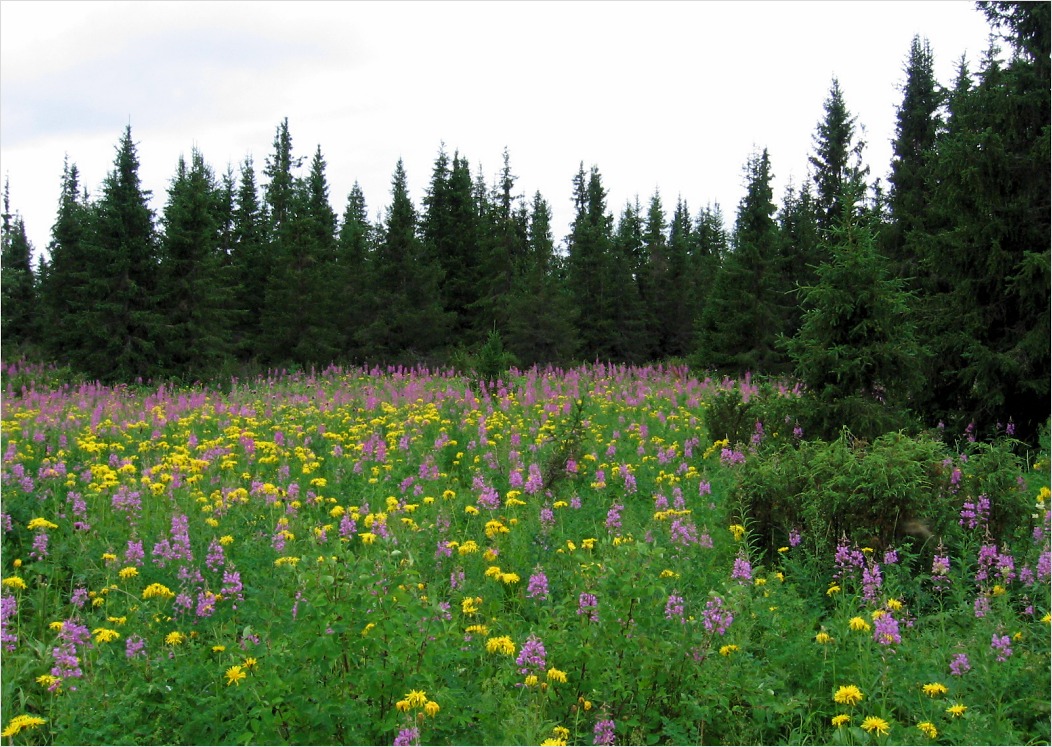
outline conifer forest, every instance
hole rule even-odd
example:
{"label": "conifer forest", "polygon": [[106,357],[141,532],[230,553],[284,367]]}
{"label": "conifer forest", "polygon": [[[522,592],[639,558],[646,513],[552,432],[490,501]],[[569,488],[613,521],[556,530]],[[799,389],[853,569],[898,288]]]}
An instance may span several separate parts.
{"label": "conifer forest", "polygon": [[490,184],[462,152],[438,149],[420,205],[413,202],[406,163],[395,163],[389,194],[366,196],[356,182],[337,213],[322,149],[299,153],[288,117],[276,123],[272,152],[218,172],[196,148],[179,160],[155,214],[130,125],[117,140],[112,170],[96,190],[66,158],[47,247],[31,247],[14,189],[4,184],[1,287],[0,736],[10,744],[1048,744],[1052,738],[1052,441],[1050,437],[1050,3],[978,2],[992,30],[990,49],[976,70],[961,60],[952,81],[935,80],[931,45],[918,35],[907,49],[887,184],[864,165],[864,129],[836,77],[816,106],[809,178],[776,196],[768,149],[743,154],[746,192],[732,214],[660,196],[611,206],[598,164],[566,176],[574,210],[566,236],[555,236],[550,197],[518,191],[511,152]]}

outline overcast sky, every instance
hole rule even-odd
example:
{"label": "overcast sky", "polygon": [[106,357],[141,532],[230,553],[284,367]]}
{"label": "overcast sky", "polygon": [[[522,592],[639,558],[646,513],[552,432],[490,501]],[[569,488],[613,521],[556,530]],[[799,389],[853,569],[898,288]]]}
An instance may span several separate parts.
{"label": "overcast sky", "polygon": [[139,150],[141,179],[159,215],[180,155],[196,146],[219,174],[253,156],[260,184],[277,125],[288,116],[294,151],[308,162],[318,144],[328,164],[331,203],[341,216],[353,181],[361,183],[371,216],[379,216],[389,203],[391,176],[401,156],[418,209],[441,143],[464,156],[493,184],[507,146],[518,194],[541,192],[553,208],[556,240],[564,237],[571,214],[572,179],[580,164],[599,167],[615,217],[637,194],[644,207],[659,189],[668,216],[681,195],[695,216],[704,205],[720,203],[730,228],[743,191],[743,166],[754,149],[770,149],[778,204],[790,177],[797,184],[808,178],[807,159],[833,76],[838,77],[848,106],[866,131],[866,159],[874,176],[887,176],[907,53],[915,33],[931,40],[939,82],[950,85],[962,54],[974,71],[988,45],[989,26],[972,2],[781,2],[403,2],[55,2],[4,0],[0,4],[0,170],[10,182],[12,208],[23,215],[35,249],[45,249],[54,220],[66,154],[93,195],[113,166],[116,146],[128,122]]}

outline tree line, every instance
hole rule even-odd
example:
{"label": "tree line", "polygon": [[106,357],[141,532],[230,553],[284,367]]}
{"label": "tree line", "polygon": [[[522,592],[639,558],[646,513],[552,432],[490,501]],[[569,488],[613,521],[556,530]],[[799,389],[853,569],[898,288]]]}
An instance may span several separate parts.
{"label": "tree line", "polygon": [[976,72],[962,58],[949,87],[935,80],[931,45],[915,36],[906,59],[888,186],[869,178],[861,132],[834,77],[815,131],[808,182],[788,186],[777,205],[772,189],[773,165],[766,149],[750,154],[744,166],[746,189],[729,231],[719,204],[693,212],[683,198],[667,206],[659,192],[611,211],[600,170],[582,165],[572,179],[573,221],[561,248],[552,233],[550,205],[541,194],[519,195],[508,152],[493,185],[462,154],[439,149],[421,206],[410,198],[403,162],[395,165],[388,205],[379,221],[370,221],[365,196],[356,182],[339,217],[331,206],[325,159],[319,145],[309,160],[295,154],[287,118],[277,126],[272,150],[259,173],[252,158],[218,175],[196,149],[177,163],[160,216],[151,211],[130,126],[117,144],[114,165],[95,197],[86,192],[75,163],[65,163],[48,252],[35,264],[21,216],[11,212],[8,186],[4,191],[0,332],[7,350],[31,350],[105,382],[157,377],[202,378],[258,366],[377,362],[448,364],[494,344],[519,365],[601,360],[629,363],[679,359],[712,372],[793,374],[840,409],[895,404],[934,422],[1016,425],[1032,433],[1049,415],[1049,162],[1049,3],[980,2],[978,6],[1009,48],[1004,56],[994,40]]}

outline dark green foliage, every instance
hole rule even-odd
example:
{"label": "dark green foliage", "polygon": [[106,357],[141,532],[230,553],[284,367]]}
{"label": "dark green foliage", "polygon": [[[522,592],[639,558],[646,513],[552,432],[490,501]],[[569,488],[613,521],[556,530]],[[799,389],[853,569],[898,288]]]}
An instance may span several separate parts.
{"label": "dark green foliage", "polygon": [[[849,197],[857,201],[865,193],[861,186],[869,169],[862,165],[861,154],[865,144],[862,140],[856,139],[855,118],[848,109],[838,81],[834,76],[828,98],[824,105],[824,116],[814,135],[814,153],[808,159],[814,170],[812,176],[815,182],[819,227],[825,230],[831,228],[843,212],[844,207],[843,200]],[[857,203],[852,203],[850,208],[854,209]]]}
{"label": "dark green foliage", "polygon": [[236,300],[235,306],[242,312],[233,322],[233,344],[239,356],[244,359],[255,357],[262,344],[262,316],[267,285],[271,266],[266,235],[265,217],[259,199],[253,162],[250,156],[241,165],[238,186],[234,195],[229,262],[233,271],[233,293]]}
{"label": "dark green foliage", "polygon": [[10,215],[9,183],[5,181],[3,198],[2,231],[0,235],[0,336],[8,345],[24,345],[33,341],[36,336],[35,328],[37,323],[35,282],[32,264],[32,248],[27,236],[23,218],[20,214]]}
{"label": "dark green foliage", "polygon": [[337,285],[335,294],[336,304],[335,316],[341,336],[341,350],[348,359],[358,362],[364,361],[368,352],[357,343],[356,333],[367,321],[367,308],[362,302],[369,289],[368,275],[374,240],[373,228],[369,222],[365,198],[359,185],[356,181],[348,196],[347,203],[339,230],[335,279]]}
{"label": "dark green foliage", "polygon": [[1050,95],[1047,3],[985,5],[986,12],[1012,32],[1013,56],[1005,65],[991,52],[974,84],[963,65],[949,101],[949,119],[931,162],[930,227],[914,236],[925,273],[933,279],[922,309],[923,332],[940,365],[929,372],[929,397],[923,406],[929,418],[943,418],[959,428],[972,421],[985,433],[1012,416],[1023,438],[1032,439],[1050,411],[1049,347],[1050,249]]}
{"label": "dark green foliage", "polygon": [[127,127],[119,145],[113,170],[104,181],[101,195],[88,212],[87,221],[89,228],[84,237],[84,277],[86,281],[76,314],[77,347],[70,351],[75,363],[93,377],[106,381],[131,381],[163,372],[158,343],[162,329],[157,296],[158,249],[153,214],[148,205],[149,191],[140,187],[138,152]]}
{"label": "dark green foliage", "polygon": [[854,215],[852,198],[844,199],[842,222],[829,232],[826,250],[829,260],[818,266],[816,284],[803,290],[804,315],[800,329],[793,338],[783,338],[797,375],[814,399],[813,426],[825,435],[833,437],[844,426],[856,435],[867,438],[901,427],[908,400],[921,387],[920,366],[926,353],[917,340],[909,306],[910,298],[900,279],[891,277],[885,259],[877,253],[875,229],[869,216]]}
{"label": "dark green foliage", "polygon": [[549,206],[539,192],[534,196],[528,221],[527,248],[518,280],[508,300],[509,327],[507,337],[507,346],[523,365],[542,364],[547,362],[568,363],[573,360],[577,347],[574,310],[565,280],[565,275],[555,253],[550,223],[551,213]]}
{"label": "dark green foliage", "polygon": [[779,371],[783,366],[776,344],[782,312],[780,304],[785,301],[776,294],[778,234],[774,217],[775,207],[772,200],[770,159],[766,149],[750,158],[746,166],[747,192],[739,206],[733,241],[733,250],[725,258],[715,278],[697,327],[697,341],[694,363],[697,367],[708,367],[731,373],[743,374],[747,371]]}
{"label": "dark green foliage", "polygon": [[227,357],[230,338],[229,322],[232,302],[228,268],[221,248],[222,226],[219,221],[223,211],[224,194],[199,151],[194,149],[189,167],[181,157],[170,190],[162,221],[163,231],[159,277],[158,299],[163,322],[160,340],[160,351],[165,371],[178,376],[199,376],[215,370]]}
{"label": "dark green foliage", "polygon": [[785,335],[792,336],[798,331],[803,315],[799,297],[799,288],[813,285],[817,278],[815,271],[820,261],[820,246],[816,204],[806,183],[797,191],[791,183],[786,190],[778,217],[780,239],[778,262],[780,271],[776,291],[783,300],[783,313],[782,330]]}

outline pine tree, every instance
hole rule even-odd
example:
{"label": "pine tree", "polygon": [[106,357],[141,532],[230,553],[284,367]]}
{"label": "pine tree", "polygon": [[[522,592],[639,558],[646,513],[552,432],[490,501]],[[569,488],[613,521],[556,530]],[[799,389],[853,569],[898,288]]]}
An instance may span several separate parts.
{"label": "pine tree", "polygon": [[824,116],[814,135],[814,153],[809,158],[809,162],[814,170],[812,176],[815,182],[819,227],[823,230],[828,230],[845,214],[840,201],[848,194],[859,200],[864,193],[863,182],[869,170],[862,163],[863,140],[856,138],[855,119],[848,109],[838,81],[834,76],[828,98],[824,104]]}
{"label": "pine tree", "polygon": [[23,218],[19,213],[11,216],[9,182],[5,180],[3,196],[2,229],[0,236],[0,332],[5,344],[13,346],[24,346],[35,341],[37,320],[35,279],[32,264],[32,247],[28,239]]}
{"label": "pine tree", "polygon": [[439,292],[442,280],[442,270],[437,260],[426,251],[424,242],[417,235],[417,213],[408,192],[407,178],[403,163],[399,158],[392,181],[392,201],[387,210],[375,256],[372,301],[369,324],[359,332],[358,339],[369,350],[369,354],[383,360],[417,363],[435,359],[448,337],[453,317],[443,310]]}
{"label": "pine tree", "polygon": [[88,374],[106,381],[130,381],[151,376],[159,371],[161,320],[157,307],[156,285],[158,253],[153,214],[148,203],[150,192],[140,187],[138,153],[128,126],[118,146],[114,169],[104,181],[100,197],[92,207],[86,247],[87,263],[87,292],[93,303],[82,311],[81,363]]}
{"label": "pine tree", "polygon": [[213,374],[228,356],[231,337],[229,326],[231,300],[226,289],[231,285],[221,246],[224,194],[200,152],[194,148],[189,167],[180,156],[176,174],[172,181],[162,219],[161,259],[159,269],[158,299],[164,325],[161,345],[162,369],[165,373],[185,377]]}
{"label": "pine tree", "polygon": [[262,346],[263,329],[262,320],[266,289],[271,267],[269,247],[266,237],[266,220],[260,203],[252,157],[247,157],[241,165],[238,186],[234,196],[231,233],[230,261],[232,269],[232,286],[237,311],[232,332],[234,349],[240,359],[249,360],[257,356]]}
{"label": "pine tree", "polygon": [[725,258],[715,278],[697,327],[696,345],[693,361],[698,368],[713,368],[730,373],[742,374],[746,372],[776,373],[784,367],[783,357],[775,350],[783,313],[776,293],[778,237],[771,185],[772,174],[768,153],[765,148],[761,153],[751,155],[746,165],[747,191],[739,206],[733,237],[733,250]]}
{"label": "pine tree", "polygon": [[962,66],[950,99],[946,133],[940,137],[932,164],[929,229],[918,240],[924,270],[931,281],[923,322],[926,342],[934,349],[939,366],[933,369],[925,415],[945,419],[958,429],[971,422],[986,432],[1013,419],[1019,436],[1032,440],[1049,413],[1049,382],[1050,212],[1050,152],[1049,7],[1047,3],[980,4],[993,25],[1008,29],[1013,54],[1006,65],[993,47],[984,60],[976,84]]}
{"label": "pine tree", "polygon": [[662,346],[661,357],[684,357],[692,350],[694,315],[690,300],[697,292],[690,269],[691,265],[691,255],[694,250],[695,239],[693,235],[689,207],[681,197],[677,202],[669,228],[668,245],[668,274],[660,297],[663,321]]}
{"label": "pine tree", "polygon": [[901,279],[892,276],[886,261],[877,250],[876,227],[871,217],[853,210],[859,196],[845,195],[840,203],[844,214],[827,236],[829,260],[818,266],[816,284],[804,289],[804,318],[794,338],[782,338],[798,378],[804,383],[815,404],[811,414],[811,431],[832,438],[845,426],[857,437],[870,438],[904,426],[907,406],[922,384],[921,365],[926,353],[918,341],[910,311],[910,297]]}
{"label": "pine tree", "polygon": [[508,301],[509,311],[508,331],[506,337],[508,348],[524,366],[547,363],[570,364],[576,353],[575,322],[573,304],[557,261],[551,230],[551,209],[538,191],[534,196],[529,215],[527,248],[520,274]]}
{"label": "pine tree", "polygon": [[366,323],[368,316],[367,298],[369,291],[368,277],[374,240],[373,229],[369,221],[364,193],[356,180],[349,193],[339,232],[336,276],[338,283],[336,297],[339,301],[336,314],[342,334],[340,346],[343,356],[355,362],[365,362],[368,352],[357,343],[356,334]]}
{"label": "pine tree", "polygon": [[941,124],[939,114],[943,101],[943,96],[934,77],[934,62],[930,44],[916,35],[912,42],[906,66],[906,81],[903,87],[903,100],[898,109],[890,179],[891,185],[890,202],[891,220],[883,245],[888,256],[892,258],[895,271],[905,278],[915,272],[914,263],[915,249],[908,244],[911,232],[925,230],[924,221],[928,218],[927,201],[931,189],[929,170]]}
{"label": "pine tree", "polygon": [[812,286],[817,281],[816,268],[821,262],[817,206],[811,194],[809,185],[805,182],[798,191],[791,182],[787,187],[778,216],[779,234],[779,258],[780,276],[775,290],[784,301],[782,331],[788,337],[794,336],[799,328],[803,314],[799,288]]}
{"label": "pine tree", "polygon": [[64,163],[57,214],[48,248],[49,261],[40,274],[41,323],[40,328],[41,344],[48,355],[56,361],[83,369],[86,353],[86,331],[82,328],[87,322],[85,314],[95,303],[88,288],[88,275],[90,264],[88,255],[89,207],[86,197],[81,192],[78,167],[67,159]]}

